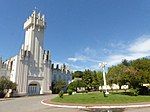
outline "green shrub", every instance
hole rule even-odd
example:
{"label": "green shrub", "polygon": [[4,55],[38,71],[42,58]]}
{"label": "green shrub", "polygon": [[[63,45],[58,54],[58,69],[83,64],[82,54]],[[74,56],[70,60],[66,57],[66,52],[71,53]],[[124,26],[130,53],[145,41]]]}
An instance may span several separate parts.
{"label": "green shrub", "polygon": [[4,98],[5,97],[5,93],[4,92],[0,92],[0,98]]}
{"label": "green shrub", "polygon": [[130,95],[133,96],[138,96],[139,94],[139,89],[136,88],[136,89],[131,88],[130,91]]}
{"label": "green shrub", "polygon": [[62,89],[59,93],[59,97],[62,98],[63,98],[64,91],[63,93]]}
{"label": "green shrub", "polygon": [[52,82],[52,93],[55,94],[59,94],[60,91],[65,87],[66,87],[66,85],[65,81],[61,80],[56,81],[58,82]]}
{"label": "green shrub", "polygon": [[9,90],[10,89],[15,90],[17,86],[17,84],[12,82],[13,81],[10,81],[7,77],[3,76],[1,77],[0,78],[0,98],[5,96],[5,95]]}
{"label": "green shrub", "polygon": [[85,93],[88,93],[88,90],[85,90]]}
{"label": "green shrub", "polygon": [[86,87],[86,84],[81,80],[77,80],[72,82],[68,85],[68,89],[73,90],[71,91],[76,91],[77,93],[77,88],[84,87]]}
{"label": "green shrub", "polygon": [[72,94],[73,91],[70,89],[68,89],[67,92],[69,95],[73,95]]}
{"label": "green shrub", "polygon": [[142,86],[140,86],[139,89],[139,95],[150,95],[150,91],[148,87]]}

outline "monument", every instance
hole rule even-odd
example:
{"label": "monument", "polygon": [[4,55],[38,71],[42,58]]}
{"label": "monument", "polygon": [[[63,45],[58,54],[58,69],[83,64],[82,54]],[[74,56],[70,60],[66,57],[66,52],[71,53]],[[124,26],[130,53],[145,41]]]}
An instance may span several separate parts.
{"label": "monument", "polygon": [[105,62],[101,63],[99,65],[103,70],[103,78],[104,84],[102,88],[103,92],[105,97],[108,96],[109,93],[107,87],[106,80],[105,67],[107,63]]}

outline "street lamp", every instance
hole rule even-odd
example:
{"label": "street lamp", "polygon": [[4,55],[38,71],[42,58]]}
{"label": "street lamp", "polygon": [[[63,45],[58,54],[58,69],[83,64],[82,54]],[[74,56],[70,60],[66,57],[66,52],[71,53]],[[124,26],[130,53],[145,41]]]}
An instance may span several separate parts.
{"label": "street lamp", "polygon": [[105,67],[107,63],[105,62],[101,62],[103,63],[99,63],[100,68],[104,69],[103,70],[103,78],[104,84],[103,89],[104,97],[108,96],[109,93],[107,89],[106,78],[105,71]]}

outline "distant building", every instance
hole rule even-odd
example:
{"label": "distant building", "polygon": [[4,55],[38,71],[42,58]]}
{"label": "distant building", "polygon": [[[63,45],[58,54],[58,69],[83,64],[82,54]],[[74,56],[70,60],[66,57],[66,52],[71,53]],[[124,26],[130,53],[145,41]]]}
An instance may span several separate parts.
{"label": "distant building", "polygon": [[3,76],[7,77],[8,79],[10,75],[10,73],[6,68],[5,64],[2,62],[2,58],[0,56],[0,77]]}
{"label": "distant building", "polygon": [[59,67],[58,63],[55,68],[53,63],[52,65],[52,82],[54,82],[54,83],[60,80],[62,80],[66,82],[66,84],[67,84],[71,83],[72,79],[72,75],[71,71],[67,68],[65,64],[61,65],[59,69]]}

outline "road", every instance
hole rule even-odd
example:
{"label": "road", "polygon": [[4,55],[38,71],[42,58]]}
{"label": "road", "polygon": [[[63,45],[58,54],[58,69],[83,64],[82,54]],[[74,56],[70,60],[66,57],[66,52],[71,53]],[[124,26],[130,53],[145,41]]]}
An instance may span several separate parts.
{"label": "road", "polygon": [[41,100],[55,97],[55,95],[46,95],[42,96],[38,96],[26,97],[14,98],[10,100],[2,101],[0,101],[0,112],[84,112],[84,111],[77,109],[73,109],[61,108],[57,108],[46,106],[42,104],[41,105]]}
{"label": "road", "polygon": [[[41,100],[46,99],[51,99],[55,97],[57,95],[44,95],[42,96],[35,96],[27,97],[13,98],[9,100],[4,101],[0,101],[0,112],[89,112],[89,110],[77,109],[60,108],[58,108],[46,106],[42,104],[41,105]],[[150,108],[128,108],[130,109],[125,109],[125,112],[150,112]],[[96,109],[94,112],[99,112],[101,111]]]}

